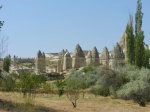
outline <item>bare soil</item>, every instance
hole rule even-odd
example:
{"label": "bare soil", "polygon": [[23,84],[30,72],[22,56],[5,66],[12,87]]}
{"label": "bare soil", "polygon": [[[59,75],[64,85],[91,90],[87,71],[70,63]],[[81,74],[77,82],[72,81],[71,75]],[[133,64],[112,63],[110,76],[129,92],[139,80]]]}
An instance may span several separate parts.
{"label": "bare soil", "polygon": [[23,100],[22,94],[14,92],[15,93],[9,92],[0,92],[0,112],[150,112],[150,103],[148,103],[147,102],[146,107],[140,107],[136,102],[132,101],[127,101],[118,99],[114,99],[107,97],[95,96],[90,94],[86,94],[84,99],[81,96],[79,100],[77,100],[77,108],[73,108],[73,107],[71,103],[67,98],[65,95],[59,98],[58,95],[54,95],[40,94],[36,95],[35,99],[33,104],[28,105],[26,104],[24,98]]}

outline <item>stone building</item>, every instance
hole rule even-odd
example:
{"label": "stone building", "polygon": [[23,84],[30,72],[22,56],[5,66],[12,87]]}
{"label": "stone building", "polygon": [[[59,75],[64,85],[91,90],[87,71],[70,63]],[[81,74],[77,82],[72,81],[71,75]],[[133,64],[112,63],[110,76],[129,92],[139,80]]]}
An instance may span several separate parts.
{"label": "stone building", "polygon": [[41,53],[40,49],[37,54],[36,60],[35,63],[36,73],[42,73],[46,72],[46,66],[45,57],[45,53],[43,53],[45,52]]}

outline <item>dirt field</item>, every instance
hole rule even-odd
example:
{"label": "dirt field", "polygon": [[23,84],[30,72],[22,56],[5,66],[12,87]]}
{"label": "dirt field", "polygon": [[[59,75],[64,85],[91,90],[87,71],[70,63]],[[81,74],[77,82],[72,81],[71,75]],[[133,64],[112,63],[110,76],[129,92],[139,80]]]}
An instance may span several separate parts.
{"label": "dirt field", "polygon": [[98,96],[96,97],[92,95],[85,95],[85,99],[81,97],[77,102],[77,108],[73,108],[73,107],[71,103],[67,98],[65,95],[60,98],[59,99],[58,95],[51,95],[41,94],[37,95],[34,101],[34,104],[32,105],[25,105],[25,102],[20,93],[12,93],[0,92],[0,112],[150,112],[150,103],[145,106],[147,107],[140,107],[136,102],[132,101],[127,101],[116,99],[112,99],[108,97],[104,97]]}

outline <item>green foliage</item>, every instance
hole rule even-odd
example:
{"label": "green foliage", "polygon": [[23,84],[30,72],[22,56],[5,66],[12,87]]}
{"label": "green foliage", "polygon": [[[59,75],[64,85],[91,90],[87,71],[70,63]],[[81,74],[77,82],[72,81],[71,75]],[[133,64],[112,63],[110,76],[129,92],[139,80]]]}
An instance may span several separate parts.
{"label": "green foliage", "polygon": [[84,89],[88,87],[87,82],[85,78],[86,78],[86,74],[82,72],[78,71],[72,71],[69,76],[68,75],[65,79],[65,81],[68,87],[70,87],[74,89],[81,88],[79,89]]}
{"label": "green foliage", "polygon": [[9,72],[9,68],[11,63],[11,60],[8,56],[4,58],[3,65],[3,70],[7,72]]}
{"label": "green foliage", "polygon": [[144,62],[144,52],[145,54],[144,50],[145,52],[144,44],[143,40],[144,42],[144,33],[145,32],[141,31],[137,33],[139,34],[136,35],[135,42],[135,65],[140,68],[143,66]]}
{"label": "green foliage", "polygon": [[144,55],[145,53],[144,58],[144,63],[143,65],[145,68],[149,68],[150,70],[150,62],[149,64],[150,60],[150,50],[149,49],[145,49],[145,51]]}
{"label": "green foliage", "polygon": [[2,89],[6,91],[13,91],[15,87],[15,83],[16,85],[15,81],[12,76],[8,75],[7,75],[3,77],[1,81],[3,82],[1,82],[2,86]]}
{"label": "green foliage", "polygon": [[140,71],[139,69],[132,71],[128,72],[128,76],[130,80],[130,81],[122,86],[122,88],[120,88],[117,92],[118,97],[121,98],[128,99],[126,100],[131,99],[135,100],[140,104],[138,105],[144,106],[146,101],[150,101],[150,95],[149,97],[150,89],[150,71],[147,69],[142,68]]}
{"label": "green foliage", "polygon": [[58,94],[60,98],[64,93],[64,88],[66,84],[65,85],[65,81],[59,80],[56,81],[56,86],[58,89]]}
{"label": "green foliage", "polygon": [[51,85],[52,84],[48,83],[45,82],[42,86],[42,88],[46,91],[47,95],[52,89]]}
{"label": "green foliage", "polygon": [[94,71],[95,69],[95,67],[93,66],[90,65],[86,66],[81,70],[85,73],[90,72],[90,71]]}
{"label": "green foliage", "polygon": [[[150,87],[150,71],[147,69],[143,69],[145,68],[140,69],[136,66],[135,66],[128,64],[123,67],[119,67],[113,70],[107,67],[105,67],[101,66],[93,71],[86,72],[88,73],[72,71],[70,75],[68,75],[65,79],[65,84],[64,89],[67,95],[67,96],[74,106],[76,104],[76,100],[79,99],[79,94],[83,88],[91,88],[91,92],[96,95],[109,96],[115,98],[132,99],[138,102],[140,104],[138,105],[144,106],[146,101],[150,101],[150,95],[149,97]],[[84,82],[85,84],[85,85],[83,84]]]}
{"label": "green foliage", "polygon": [[110,94],[109,88],[105,88],[100,86],[95,86],[91,87],[91,91],[90,89],[91,93],[93,93],[95,95],[109,96]]}
{"label": "green foliage", "polygon": [[[0,31],[4,23],[4,21],[0,21]],[[3,6],[0,6],[0,10],[2,7]]]}
{"label": "green foliage", "polygon": [[141,29],[142,25],[142,22],[143,14],[141,10],[142,10],[142,5],[141,0],[138,0],[137,3],[137,10],[135,18],[136,23],[135,21],[136,25],[135,23],[135,36],[136,34],[135,39],[135,65],[140,68],[143,66],[144,62],[144,52],[145,54],[144,49],[145,51],[144,46],[144,33]]}
{"label": "green foliage", "polygon": [[64,81],[65,83],[64,89],[65,89],[66,94],[68,98],[71,102],[74,108],[76,108],[77,104],[77,100],[79,99],[79,95],[82,91],[84,93],[83,89],[84,90],[86,87],[87,89],[87,84],[85,80],[85,73],[76,71],[72,71],[70,74],[70,75],[67,76]]}
{"label": "green foliage", "polygon": [[19,81],[17,85],[18,85],[18,89],[19,87],[22,91],[24,95],[24,97],[29,96],[30,97],[33,93],[34,95],[35,90],[41,86],[41,84],[45,82],[45,77],[43,75],[39,75],[33,74],[29,72],[25,72],[21,74],[20,73]]}
{"label": "green foliage", "polygon": [[142,23],[143,14],[141,10],[142,10],[142,5],[141,0],[137,0],[137,7],[135,17],[135,33],[137,36],[138,32],[140,32],[141,31]]}
{"label": "green foliage", "polygon": [[95,85],[95,84],[98,79],[97,70],[93,70],[95,71],[88,72],[85,74],[80,76],[84,76],[82,77],[86,80],[83,81],[86,81],[87,85],[87,87],[89,87]]}
{"label": "green foliage", "polygon": [[126,35],[126,40],[127,52],[126,50],[127,55],[127,59],[128,63],[133,64],[134,64],[135,59],[133,58],[135,57],[134,54],[134,40],[133,27],[133,20],[131,15],[130,14],[130,18],[129,22],[126,27],[126,31],[127,37]]}

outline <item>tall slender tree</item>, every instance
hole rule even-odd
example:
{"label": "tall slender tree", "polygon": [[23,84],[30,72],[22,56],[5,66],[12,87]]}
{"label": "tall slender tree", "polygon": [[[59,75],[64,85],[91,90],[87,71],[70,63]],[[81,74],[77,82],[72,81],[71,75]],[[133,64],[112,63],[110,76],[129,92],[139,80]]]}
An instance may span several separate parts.
{"label": "tall slender tree", "polygon": [[135,17],[135,65],[139,67],[140,68],[143,66],[144,62],[144,55],[145,51],[143,50],[145,50],[144,45],[144,32],[141,30],[142,26],[142,22],[143,14],[141,10],[142,10],[142,5],[141,0],[138,0],[137,3],[137,11]]}
{"label": "tall slender tree", "polygon": [[142,23],[143,14],[141,10],[142,10],[142,5],[141,0],[137,0],[137,7],[135,17],[135,23],[136,21],[135,26],[135,34],[139,33],[141,31]]}
{"label": "tall slender tree", "polygon": [[[6,51],[7,49],[7,42],[8,38],[5,36],[1,34],[1,29],[4,23],[5,22],[0,20],[0,59]],[[0,10],[2,7],[3,6],[0,6]]]}
{"label": "tall slender tree", "polygon": [[9,68],[11,63],[11,61],[10,57],[6,56],[4,59],[3,64],[3,70],[7,72],[9,72]]}
{"label": "tall slender tree", "polygon": [[[2,26],[3,26],[4,22],[5,21],[0,21],[0,31]],[[0,6],[0,10],[2,7],[3,6]]]}
{"label": "tall slender tree", "polygon": [[127,37],[126,35],[126,40],[127,52],[126,50],[127,56],[127,60],[129,64],[134,64],[134,59],[135,61],[134,56],[135,58],[134,53],[134,35],[133,30],[134,32],[133,27],[133,18],[131,14],[129,16],[129,21],[126,27],[126,31]]}

